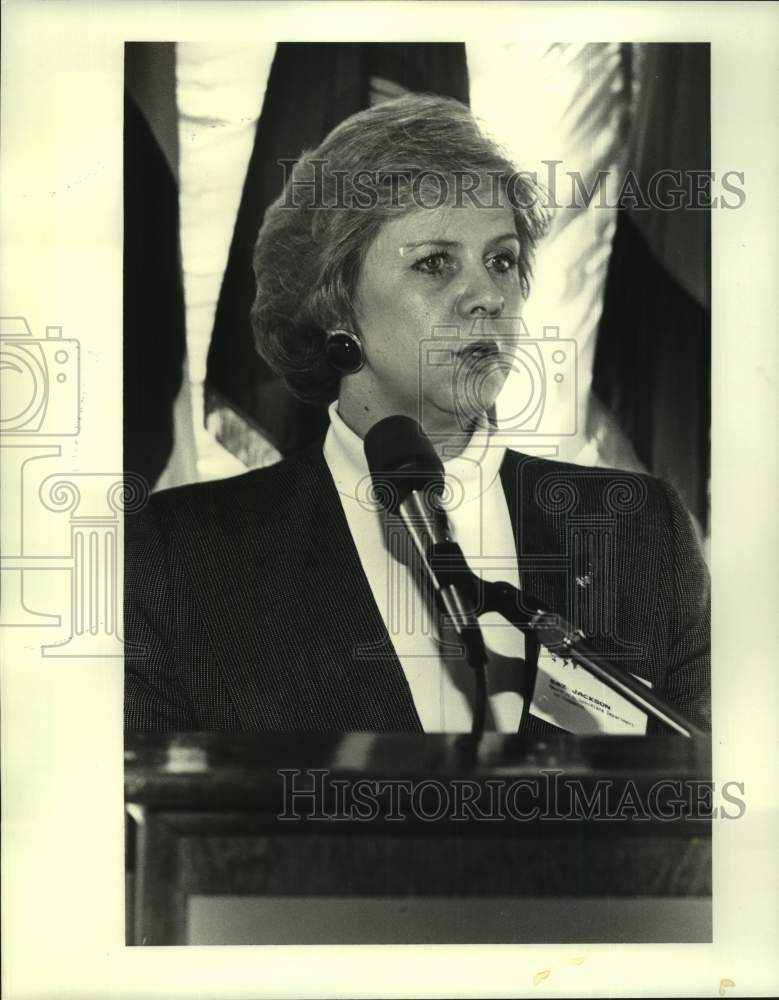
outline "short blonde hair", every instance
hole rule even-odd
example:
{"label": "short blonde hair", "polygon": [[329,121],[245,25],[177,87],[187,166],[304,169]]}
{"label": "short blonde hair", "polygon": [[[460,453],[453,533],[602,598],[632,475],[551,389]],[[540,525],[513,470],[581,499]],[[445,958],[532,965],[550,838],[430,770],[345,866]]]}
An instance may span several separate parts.
{"label": "short blonde hair", "polygon": [[253,261],[257,290],[250,316],[257,350],[295,396],[308,402],[328,403],[337,397],[340,377],[323,354],[326,331],[336,326],[354,327],[353,298],[364,257],[384,221],[397,215],[439,203],[443,190],[448,198],[459,191],[462,203],[484,202],[486,185],[506,196],[513,211],[520,247],[518,266],[523,295],[527,296],[536,244],[548,227],[549,217],[542,205],[542,192],[531,175],[521,173],[482,132],[468,108],[456,100],[430,95],[408,94],[358,113],[338,125],[315,150],[305,151],[292,170],[281,196],[268,208],[255,247]]}

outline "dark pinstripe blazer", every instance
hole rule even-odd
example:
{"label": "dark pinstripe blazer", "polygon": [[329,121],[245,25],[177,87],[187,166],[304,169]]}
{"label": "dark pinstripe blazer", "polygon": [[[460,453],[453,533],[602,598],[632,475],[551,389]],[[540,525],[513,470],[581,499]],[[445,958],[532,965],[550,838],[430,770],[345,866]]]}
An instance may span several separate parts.
{"label": "dark pinstripe blazer", "polygon": [[[416,731],[422,730],[407,681],[369,587],[321,447],[311,448],[279,464],[229,479],[155,493],[144,510],[125,519],[126,726],[129,730]],[[574,466],[507,452],[500,472],[514,529],[522,586],[586,632],[592,649],[652,683],[655,690],[701,726],[709,725],[709,628],[708,577],[687,512],[671,488],[651,477]],[[525,732],[560,732],[531,716]],[[369,646],[371,652],[355,657],[355,648]]]}

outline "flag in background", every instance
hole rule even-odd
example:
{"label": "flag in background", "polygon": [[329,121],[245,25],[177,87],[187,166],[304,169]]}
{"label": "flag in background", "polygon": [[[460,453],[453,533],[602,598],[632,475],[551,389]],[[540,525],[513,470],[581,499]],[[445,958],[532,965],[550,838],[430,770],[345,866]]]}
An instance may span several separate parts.
{"label": "flag in background", "polygon": [[[708,533],[710,446],[711,315],[710,310],[711,218],[706,209],[664,210],[658,203],[661,197],[645,198],[652,190],[650,179],[665,171],[680,171],[687,185],[696,171],[701,176],[704,199],[709,195],[710,145],[710,46],[706,44],[650,44],[631,47],[633,89],[627,163],[637,181],[638,197],[626,186],[613,244],[593,372],[593,394],[612,411],[647,469],[676,486],[704,535]],[[665,190],[662,200],[672,203]]]}
{"label": "flag in background", "polygon": [[142,476],[152,486],[158,482],[171,457],[180,450],[179,439],[174,433],[174,407],[182,385],[186,337],[179,231],[177,113],[175,98],[175,47],[171,44],[128,43],[125,47],[124,166],[123,406],[125,470]]}

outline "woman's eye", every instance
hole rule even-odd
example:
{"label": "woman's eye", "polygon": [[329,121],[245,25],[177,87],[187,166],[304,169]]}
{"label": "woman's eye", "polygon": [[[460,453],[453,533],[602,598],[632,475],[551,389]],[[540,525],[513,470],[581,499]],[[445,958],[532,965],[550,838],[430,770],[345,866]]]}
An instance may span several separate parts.
{"label": "woman's eye", "polygon": [[517,267],[517,261],[513,253],[507,252],[503,252],[490,257],[487,265],[492,269],[500,273],[506,273]]}
{"label": "woman's eye", "polygon": [[445,253],[435,253],[418,260],[414,265],[414,269],[424,274],[437,275],[441,275],[451,268],[453,264],[449,255]]}

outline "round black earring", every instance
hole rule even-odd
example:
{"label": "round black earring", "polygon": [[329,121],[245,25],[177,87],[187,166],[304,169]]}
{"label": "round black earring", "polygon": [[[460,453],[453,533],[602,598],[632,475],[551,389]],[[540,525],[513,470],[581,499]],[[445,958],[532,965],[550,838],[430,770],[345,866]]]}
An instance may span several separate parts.
{"label": "round black earring", "polygon": [[364,364],[364,356],[362,346],[358,337],[350,331],[342,329],[335,329],[327,333],[325,345],[325,354],[330,365],[342,374],[352,374],[360,370]]}

